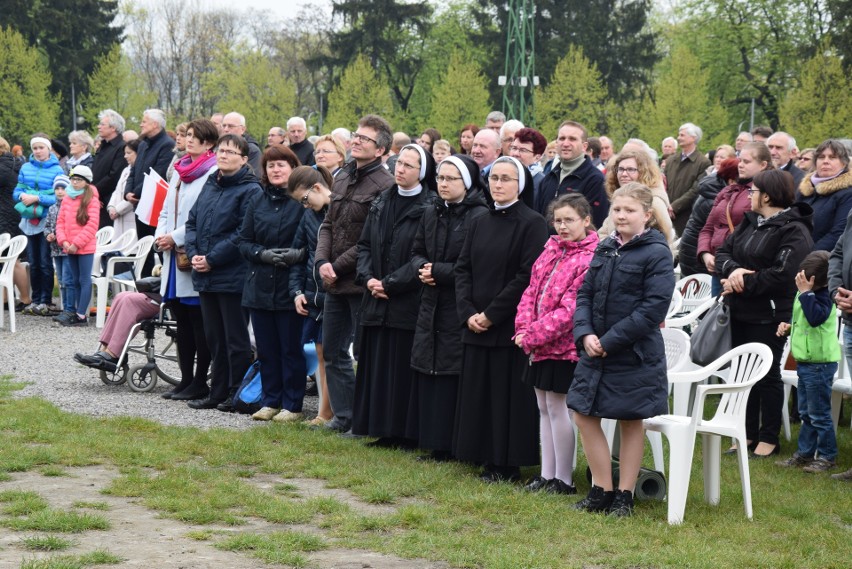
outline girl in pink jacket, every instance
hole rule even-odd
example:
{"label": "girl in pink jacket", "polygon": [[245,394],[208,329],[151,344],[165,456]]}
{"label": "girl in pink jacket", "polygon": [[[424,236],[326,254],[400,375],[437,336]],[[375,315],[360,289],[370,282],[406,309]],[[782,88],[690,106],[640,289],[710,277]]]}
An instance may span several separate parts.
{"label": "girl in pink jacket", "polygon": [[91,295],[91,276],[93,259],[96,247],[96,233],[98,229],[100,205],[95,188],[91,184],[93,177],[92,170],[88,166],[77,165],[70,172],[71,187],[66,188],[66,196],[62,201],[56,225],[56,239],[68,256],[68,266],[77,296],[76,303],[76,314],[71,314],[59,321],[64,326],[87,325],[87,311]]}
{"label": "girl in pink jacket", "polygon": [[548,240],[542,253],[533,265],[530,283],[519,304],[515,321],[515,343],[529,355],[529,363],[522,380],[534,387],[540,412],[541,474],[535,477],[524,487],[528,490],[565,494],[576,494],[576,489],[573,483],[572,462],[574,450],[574,433],[566,402],[566,395],[571,382],[578,357],[573,335],[573,320],[577,295],[600,238],[591,226],[591,208],[584,197],[577,193],[569,193],[560,197],[551,204],[548,215],[557,233]]}

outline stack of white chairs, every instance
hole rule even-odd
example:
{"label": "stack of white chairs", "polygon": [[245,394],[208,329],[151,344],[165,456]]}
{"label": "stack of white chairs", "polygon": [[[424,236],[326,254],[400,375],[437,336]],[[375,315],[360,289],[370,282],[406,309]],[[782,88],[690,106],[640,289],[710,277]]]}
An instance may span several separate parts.
{"label": "stack of white chairs", "polygon": [[[15,313],[14,273],[15,264],[18,258],[27,246],[27,237],[22,234],[11,239],[9,233],[5,233],[0,236],[0,272],[0,288],[5,292],[9,314],[10,330],[13,334],[16,330]],[[4,318],[4,310],[0,306],[0,329],[5,325]]]}

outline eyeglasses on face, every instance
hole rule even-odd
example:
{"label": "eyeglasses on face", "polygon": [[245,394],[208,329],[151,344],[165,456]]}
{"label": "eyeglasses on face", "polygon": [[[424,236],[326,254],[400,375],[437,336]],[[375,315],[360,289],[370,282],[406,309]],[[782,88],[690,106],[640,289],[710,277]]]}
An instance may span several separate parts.
{"label": "eyeglasses on face", "polygon": [[567,227],[576,223],[581,220],[579,218],[565,218],[561,219],[554,219],[552,224],[556,227],[560,227],[564,226]]}
{"label": "eyeglasses on face", "polygon": [[421,168],[418,166],[416,166],[400,160],[397,160],[396,165],[397,168],[402,167],[403,169],[410,170],[418,170]]}
{"label": "eyeglasses on face", "polygon": [[448,183],[452,183],[457,181],[462,180],[462,178],[453,176],[438,175],[437,177],[436,175],[436,181],[440,184],[445,182]]}
{"label": "eyeglasses on face", "polygon": [[370,137],[360,133],[355,132],[352,136],[353,141],[366,142],[370,142],[376,145],[378,145],[377,141]]}
{"label": "eyeglasses on face", "polygon": [[618,167],[616,170],[617,174],[635,174],[639,172],[639,169],[634,167]]}
{"label": "eyeglasses on face", "polygon": [[217,152],[220,154],[230,156],[244,156],[241,152],[232,150],[231,149],[223,148],[220,147]]}
{"label": "eyeglasses on face", "polygon": [[518,181],[518,178],[513,178],[508,176],[504,176],[490,175],[488,178],[491,183],[495,183],[499,182],[503,184],[506,184],[513,181]]}
{"label": "eyeglasses on face", "polygon": [[521,154],[534,154],[534,151],[526,148],[514,145],[510,146],[510,151],[513,152],[517,152]]}
{"label": "eyeglasses on face", "polygon": [[305,206],[308,205],[309,198],[311,191],[312,193],[312,188],[308,187],[306,190],[304,195],[300,200],[301,205]]}

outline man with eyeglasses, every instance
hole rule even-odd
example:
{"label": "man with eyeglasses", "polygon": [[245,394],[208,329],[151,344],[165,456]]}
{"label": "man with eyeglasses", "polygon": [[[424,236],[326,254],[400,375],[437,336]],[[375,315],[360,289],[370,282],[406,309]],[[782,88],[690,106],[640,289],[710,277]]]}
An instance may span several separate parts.
{"label": "man with eyeglasses", "polygon": [[394,184],[394,179],[383,165],[382,158],[392,144],[392,132],[387,121],[378,115],[368,115],[362,118],[352,138],[351,149],[352,161],[342,168],[334,182],[330,208],[320,228],[315,256],[315,271],[322,280],[326,290],[323,320],[323,347],[328,391],[334,418],[322,427],[343,433],[351,429],[355,384],[355,375],[349,350],[352,335],[358,326],[357,312],[364,290],[363,285],[354,283],[357,258],[357,244],[373,199]]}
{"label": "man with eyeglasses", "polygon": [[540,160],[547,146],[547,141],[543,134],[535,129],[529,128],[523,128],[515,132],[513,141],[509,149],[509,156],[516,158],[529,169],[533,177],[534,187],[534,204],[538,197],[541,182],[544,177]]}
{"label": "man with eyeglasses", "polygon": [[243,137],[246,141],[249,147],[248,158],[248,163],[255,175],[260,179],[262,174],[262,168],[261,163],[262,153],[259,145],[255,139],[247,132],[246,121],[244,116],[236,112],[230,112],[224,116],[222,124],[222,134],[235,134]]}
{"label": "man with eyeglasses", "polygon": [[287,132],[290,144],[290,148],[296,155],[302,165],[312,166],[315,164],[314,153],[314,147],[312,143],[306,139],[307,131],[306,122],[302,117],[294,116],[287,120]]}
{"label": "man with eyeglasses", "polygon": [[267,138],[267,143],[266,147],[268,148],[274,145],[288,145],[289,143],[287,136],[287,132],[283,128],[279,127],[271,127],[268,133]]}
{"label": "man with eyeglasses", "polygon": [[600,227],[608,215],[609,203],[604,187],[604,174],[593,165],[591,160],[585,153],[587,148],[588,132],[582,124],[568,120],[560,125],[557,136],[557,155],[554,159],[551,170],[546,173],[540,184],[538,198],[535,203],[537,211],[544,215],[550,203],[558,196],[572,191],[581,193],[590,204],[594,224]]}
{"label": "man with eyeglasses", "polygon": [[499,132],[501,140],[501,154],[504,156],[508,156],[510,152],[510,147],[515,138],[515,134],[518,130],[523,129],[525,125],[520,120],[512,119],[505,122],[501,127]]}

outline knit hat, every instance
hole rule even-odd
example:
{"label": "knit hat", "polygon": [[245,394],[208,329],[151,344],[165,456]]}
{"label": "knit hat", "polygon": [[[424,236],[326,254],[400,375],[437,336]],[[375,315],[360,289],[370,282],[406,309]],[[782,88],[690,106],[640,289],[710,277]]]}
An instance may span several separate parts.
{"label": "knit hat", "polygon": [[67,147],[64,143],[57,139],[50,139],[50,145],[53,151],[59,158],[63,158],[68,156],[69,152]]}
{"label": "knit hat", "polygon": [[53,182],[53,189],[55,190],[58,186],[67,187],[71,185],[69,176],[64,175],[57,175]]}
{"label": "knit hat", "polygon": [[41,144],[51,149],[51,141],[44,137],[36,136],[31,139],[30,144],[31,150],[35,144]]}
{"label": "knit hat", "polygon": [[73,167],[69,173],[69,177],[77,176],[83,178],[90,184],[93,180],[93,174],[91,170],[88,166],[78,165]]}

